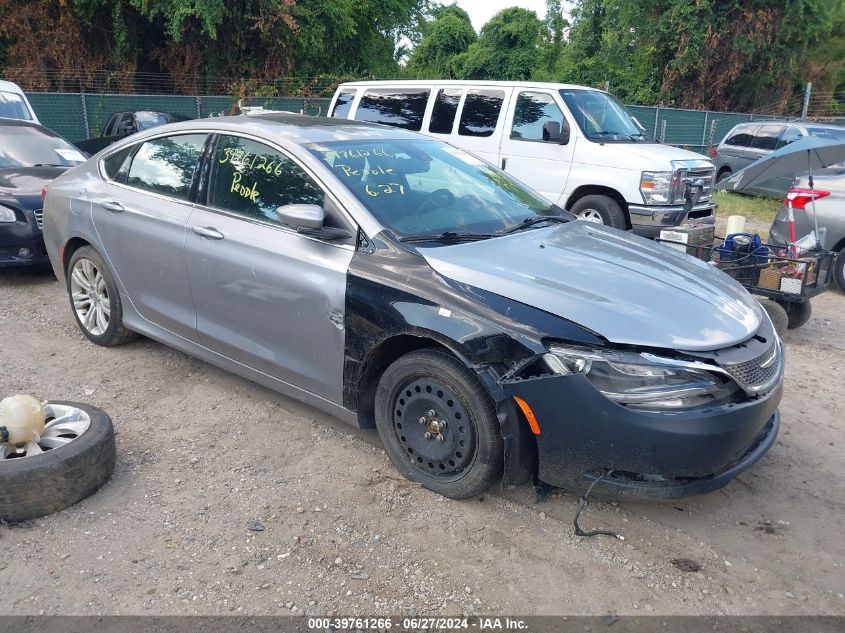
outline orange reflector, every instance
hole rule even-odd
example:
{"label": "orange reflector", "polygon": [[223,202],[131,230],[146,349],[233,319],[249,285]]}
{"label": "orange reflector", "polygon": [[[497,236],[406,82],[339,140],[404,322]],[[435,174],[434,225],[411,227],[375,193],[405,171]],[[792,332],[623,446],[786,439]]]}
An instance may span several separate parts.
{"label": "orange reflector", "polygon": [[514,396],[515,401],[525,416],[533,434],[538,435],[541,433],[539,425],[533,412],[527,402],[518,396]]}

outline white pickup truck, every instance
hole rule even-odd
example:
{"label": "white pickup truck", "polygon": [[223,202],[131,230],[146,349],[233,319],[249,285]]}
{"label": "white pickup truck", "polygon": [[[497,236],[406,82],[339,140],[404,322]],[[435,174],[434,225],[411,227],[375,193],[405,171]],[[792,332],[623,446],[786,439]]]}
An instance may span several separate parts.
{"label": "white pickup truck", "polygon": [[627,229],[654,238],[661,230],[692,222],[713,224],[715,205],[710,198],[715,172],[714,164],[704,156],[646,138],[638,121],[612,96],[603,91],[576,85],[522,82],[416,81],[371,81],[343,83],[338,87],[329,108],[329,116],[388,124],[435,137],[472,152],[503,169],[581,219]]}

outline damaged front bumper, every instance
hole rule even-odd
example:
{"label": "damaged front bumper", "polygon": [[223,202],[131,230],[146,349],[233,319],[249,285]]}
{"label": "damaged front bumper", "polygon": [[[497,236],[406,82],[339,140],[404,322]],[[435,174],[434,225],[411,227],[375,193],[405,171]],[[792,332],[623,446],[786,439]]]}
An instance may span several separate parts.
{"label": "damaged front bumper", "polygon": [[537,435],[537,473],[540,481],[558,487],[581,488],[608,471],[614,471],[597,484],[596,492],[658,498],[676,498],[706,493],[722,487],[761,458],[774,442],[779,429],[778,405],[782,394],[782,381],[769,393],[746,402],[683,412],[654,412],[631,409],[612,402],[595,389],[583,375],[548,376],[504,382],[500,385],[510,398],[519,397],[530,406],[541,432]]}

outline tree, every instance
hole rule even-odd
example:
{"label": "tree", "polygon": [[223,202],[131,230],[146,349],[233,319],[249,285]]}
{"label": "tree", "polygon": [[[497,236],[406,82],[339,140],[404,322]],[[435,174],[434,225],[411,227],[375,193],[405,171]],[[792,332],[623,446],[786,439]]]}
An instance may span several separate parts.
{"label": "tree", "polygon": [[425,22],[421,28],[422,40],[413,50],[408,61],[408,69],[417,76],[439,78],[457,76],[454,61],[456,56],[465,52],[477,37],[467,13],[456,5],[434,7],[431,12],[433,20]]}
{"label": "tree", "polygon": [[496,14],[482,27],[480,35],[476,41],[470,45],[466,52],[456,56],[455,65],[462,77],[474,79],[523,80],[529,79],[537,63],[543,25],[534,12],[526,9],[513,7],[505,9]]}
{"label": "tree", "polygon": [[564,47],[564,31],[570,24],[563,15],[563,4],[562,0],[547,0],[546,5],[546,13],[544,21],[544,38],[546,45],[546,70],[550,73],[552,73],[560,58]]}

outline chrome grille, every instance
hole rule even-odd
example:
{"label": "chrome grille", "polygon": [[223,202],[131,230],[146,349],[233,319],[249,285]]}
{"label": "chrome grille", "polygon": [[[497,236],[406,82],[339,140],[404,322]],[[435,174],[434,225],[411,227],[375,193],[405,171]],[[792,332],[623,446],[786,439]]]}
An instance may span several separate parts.
{"label": "chrome grille", "polygon": [[36,209],[34,212],[35,221],[38,228],[41,229],[43,228],[43,209]]}
{"label": "chrome grille", "polygon": [[764,353],[753,359],[744,362],[733,364],[722,364],[721,366],[743,389],[750,393],[764,393],[773,387],[781,371],[782,361],[782,356],[779,342],[775,339],[772,344]]}
{"label": "chrome grille", "polygon": [[706,168],[704,169],[681,169],[678,174],[679,178],[675,196],[676,196],[675,202],[683,202],[684,198],[685,186],[687,182],[695,183],[699,180],[703,182],[702,194],[698,202],[704,202],[709,200],[711,195],[715,172],[715,168]]}

